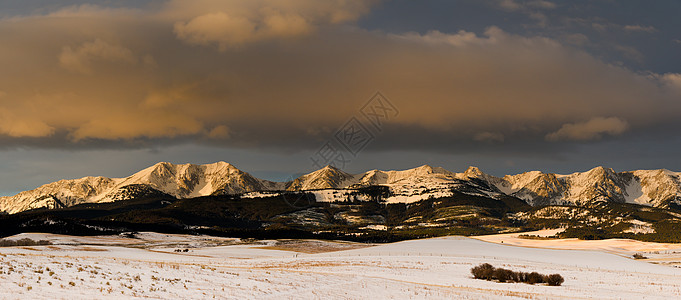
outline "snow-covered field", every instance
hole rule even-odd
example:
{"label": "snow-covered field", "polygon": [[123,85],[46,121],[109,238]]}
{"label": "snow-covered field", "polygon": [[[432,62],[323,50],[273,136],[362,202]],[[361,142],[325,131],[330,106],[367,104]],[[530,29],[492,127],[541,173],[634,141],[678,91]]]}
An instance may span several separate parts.
{"label": "snow-covered field", "polygon": [[484,241],[509,245],[540,248],[572,250],[595,250],[614,254],[625,257],[631,257],[636,253],[644,255],[646,259],[642,260],[651,263],[681,267],[681,244],[663,243],[653,243],[627,239],[589,240],[580,240],[575,238],[563,239],[550,239],[542,240],[522,238],[518,235],[525,234],[529,234],[544,237],[552,236],[563,229],[553,229],[526,233],[513,233],[479,236],[473,238]]}
{"label": "snow-covered field", "polygon": [[[513,236],[502,236],[504,243],[489,237],[481,237],[490,241],[459,237],[446,237],[376,245],[318,241],[251,241],[209,237],[140,233],[135,239],[120,237],[76,237],[45,234],[22,234],[13,238],[49,239],[55,244],[47,246],[0,248],[0,298],[23,298],[78,299],[139,297],[187,299],[191,298],[268,299],[433,299],[528,298],[553,299],[681,299],[681,269],[668,265],[654,264],[646,260],[628,259],[628,252],[609,251],[601,245],[592,247],[584,241],[570,241],[570,246],[581,250],[552,249],[540,248],[553,240],[521,240],[527,245],[514,247]],[[547,274],[558,273],[565,277],[565,283],[559,287],[513,283],[497,283],[473,279],[470,274],[471,267],[484,262],[513,270],[534,271]],[[658,251],[658,256],[671,255],[681,247],[643,243],[633,251]],[[612,241],[614,249],[625,242]]]}

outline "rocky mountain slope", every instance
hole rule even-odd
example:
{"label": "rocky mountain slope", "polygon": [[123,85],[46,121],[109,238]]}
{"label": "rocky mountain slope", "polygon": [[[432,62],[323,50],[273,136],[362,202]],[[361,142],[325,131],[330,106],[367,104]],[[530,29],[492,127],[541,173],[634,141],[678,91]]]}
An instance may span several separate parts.
{"label": "rocky mountain slope", "polygon": [[462,173],[454,173],[439,167],[423,166],[417,168],[399,171],[387,171],[373,170],[358,174],[350,174],[329,166],[302,176],[290,182],[273,182],[256,178],[225,162],[204,165],[184,164],[178,165],[162,162],[124,178],[87,177],[79,179],[58,181],[9,197],[0,197],[0,212],[13,213],[38,208],[59,208],[84,203],[99,203],[130,199],[148,194],[161,193],[178,198],[191,198],[201,196],[221,194],[238,194],[267,191],[312,191],[319,201],[347,200],[351,195],[357,199],[354,189],[376,185],[387,186],[391,193],[384,200],[390,203],[401,202],[409,203],[429,199],[449,196],[456,192],[497,199],[510,196],[521,199],[531,205],[538,206],[567,204],[580,206],[598,202],[632,203],[657,207],[681,204],[681,173],[664,170],[641,170],[619,173],[607,168],[599,167],[587,171],[564,175],[535,171],[498,177],[487,174],[475,167],[470,167]]}
{"label": "rocky mountain slope", "polygon": [[438,196],[447,196],[453,190],[470,194],[479,195],[495,198],[504,195],[516,197],[534,206],[557,205],[584,205],[598,201],[638,204],[657,207],[665,207],[671,204],[681,204],[681,173],[664,170],[641,170],[618,173],[609,168],[597,167],[587,171],[564,175],[534,171],[500,177],[496,177],[485,173],[475,167],[470,167],[462,173],[454,173],[441,168],[426,166],[400,171],[388,171],[372,170],[361,174],[353,175],[328,167],[296,179],[295,184],[289,186],[289,190],[334,189],[341,189],[380,185],[389,186],[393,192],[393,196],[388,198],[387,202],[412,202]]}
{"label": "rocky mountain slope", "polygon": [[72,180],[62,180],[44,185],[33,190],[22,192],[12,197],[0,197],[0,212],[13,213],[42,207],[51,208],[66,207],[84,203],[101,203],[129,199],[151,193],[164,193],[179,198],[187,198],[217,194],[235,194],[263,190],[283,189],[283,184],[258,179],[225,162],[219,162],[205,165],[183,164],[173,164],[161,162],[125,178],[86,177]]}
{"label": "rocky mountain slope", "polygon": [[681,203],[681,185],[679,179],[680,173],[663,170],[642,170],[618,173],[609,168],[597,167],[588,171],[565,175],[537,172],[527,172],[521,174],[492,179],[494,185],[503,193],[520,198],[532,205],[538,206],[556,204],[584,205],[588,203],[602,201],[624,203],[631,203],[659,207],[664,207],[674,203]]}

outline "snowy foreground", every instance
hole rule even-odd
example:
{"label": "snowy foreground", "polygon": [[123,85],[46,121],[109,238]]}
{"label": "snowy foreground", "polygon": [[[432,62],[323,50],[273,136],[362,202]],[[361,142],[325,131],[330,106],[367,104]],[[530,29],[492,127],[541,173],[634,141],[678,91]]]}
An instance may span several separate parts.
{"label": "snowy foreground", "polygon": [[[634,246],[623,240],[603,241],[591,246],[585,241],[567,240],[522,240],[511,234],[478,238],[446,237],[369,246],[355,243],[311,241],[276,241],[252,242],[221,238],[141,233],[136,238],[110,237],[76,237],[45,234],[22,234],[11,238],[49,239],[55,244],[50,246],[0,248],[0,298],[33,299],[37,298],[78,299],[143,297],[185,299],[193,298],[322,299],[336,298],[367,299],[478,299],[483,298],[595,299],[681,299],[681,269],[676,267],[681,259],[681,245],[636,242]],[[497,283],[473,279],[470,274],[471,267],[484,262],[507,269],[561,274],[565,279],[563,286],[555,287],[517,283]],[[633,251],[653,256],[650,260],[634,260],[629,258]]]}

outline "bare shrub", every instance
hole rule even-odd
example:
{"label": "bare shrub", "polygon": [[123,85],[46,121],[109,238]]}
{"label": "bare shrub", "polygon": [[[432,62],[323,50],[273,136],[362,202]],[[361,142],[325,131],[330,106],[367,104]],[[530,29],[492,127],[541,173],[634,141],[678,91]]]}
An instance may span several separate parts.
{"label": "bare shrub", "polygon": [[513,271],[501,268],[497,268],[494,273],[494,275],[499,282],[514,281],[512,280],[513,276]]}
{"label": "bare shrub", "polygon": [[495,269],[491,264],[485,263],[472,268],[471,271],[472,275],[477,279],[492,280],[495,270]]}
{"label": "bare shrub", "polygon": [[512,272],[512,280],[515,282],[526,282],[527,274],[527,273],[520,271],[516,271],[518,272]]}
{"label": "bare shrub", "polygon": [[633,256],[634,259],[646,259],[649,258],[645,256],[640,253],[635,253]]}
{"label": "bare shrub", "polygon": [[36,241],[29,238],[24,238],[22,239],[16,240],[0,239],[0,247],[6,247],[27,246],[49,245],[53,244],[50,241],[46,240],[42,240]]}
{"label": "bare shrub", "polygon": [[561,275],[557,274],[552,274],[547,276],[546,276],[544,280],[549,286],[559,286],[564,282],[564,278]]}
{"label": "bare shrub", "polygon": [[528,274],[525,282],[529,283],[530,284],[542,283],[544,282],[543,278],[544,276],[536,272],[532,272]]}

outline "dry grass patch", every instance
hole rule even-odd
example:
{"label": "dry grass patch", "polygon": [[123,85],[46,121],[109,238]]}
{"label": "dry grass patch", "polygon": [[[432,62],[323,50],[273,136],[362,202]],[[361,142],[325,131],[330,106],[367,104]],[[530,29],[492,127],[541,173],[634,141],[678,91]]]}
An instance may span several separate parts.
{"label": "dry grass patch", "polygon": [[302,253],[312,254],[357,249],[365,248],[375,246],[371,244],[369,244],[338,242],[325,241],[307,240],[279,240],[275,245],[271,246],[255,247],[259,249],[280,250],[285,251],[292,251]]}

